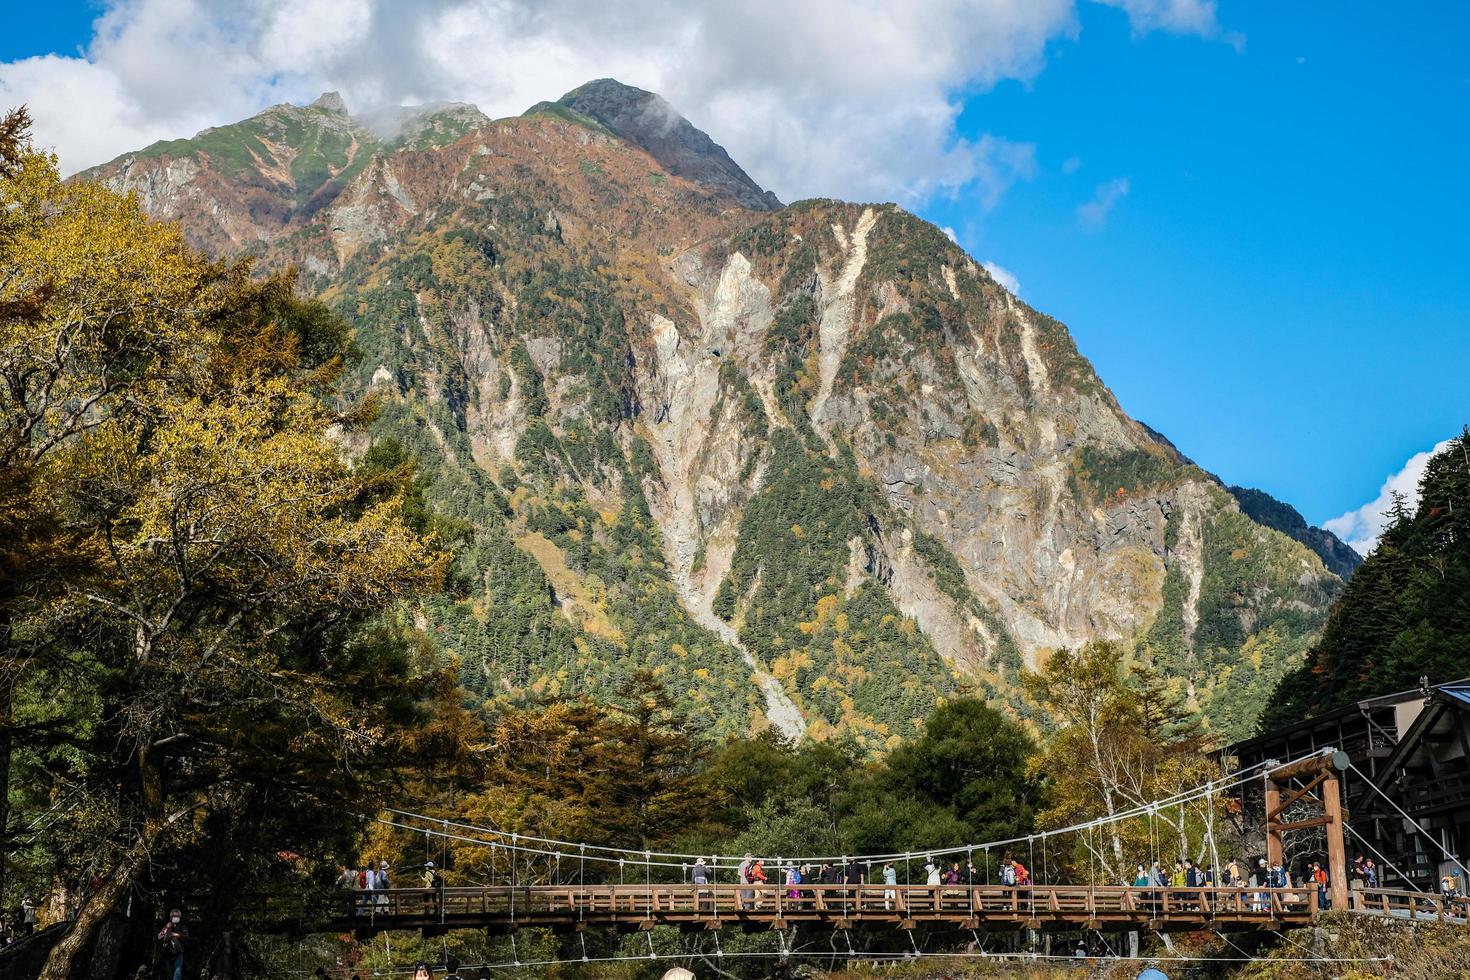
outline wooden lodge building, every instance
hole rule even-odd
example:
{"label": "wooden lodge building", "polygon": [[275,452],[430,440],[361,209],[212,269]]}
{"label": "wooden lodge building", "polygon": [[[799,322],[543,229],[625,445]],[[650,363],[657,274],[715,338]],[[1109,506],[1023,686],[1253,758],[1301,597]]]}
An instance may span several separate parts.
{"label": "wooden lodge building", "polygon": [[[1273,759],[1284,762],[1331,747],[1348,753],[1354,768],[1343,774],[1341,783],[1348,830],[1347,853],[1374,859],[1380,870],[1380,882],[1435,891],[1442,875],[1459,870],[1444,852],[1470,865],[1470,681],[1459,681],[1370,698],[1231,745],[1223,751],[1242,769]],[[1246,786],[1244,814],[1260,813],[1262,787]],[[1461,871],[1462,889],[1470,887]]]}

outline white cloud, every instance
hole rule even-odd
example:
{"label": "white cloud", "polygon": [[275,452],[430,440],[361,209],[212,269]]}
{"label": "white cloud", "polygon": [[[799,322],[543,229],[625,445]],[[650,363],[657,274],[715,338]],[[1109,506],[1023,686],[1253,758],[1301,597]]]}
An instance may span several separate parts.
{"label": "white cloud", "polygon": [[981,263],[994,280],[1015,296],[1020,296],[1020,282],[1014,273],[993,261],[987,260]]}
{"label": "white cloud", "polygon": [[1077,221],[1087,231],[1097,231],[1103,227],[1109,214],[1117,202],[1130,192],[1130,184],[1128,178],[1119,178],[1097,185],[1092,199],[1079,206],[1076,210]]}
{"label": "white cloud", "polygon": [[1246,37],[1238,32],[1224,30],[1217,21],[1217,0],[1095,0],[1100,4],[1117,8],[1126,12],[1135,36],[1158,30],[1182,34],[1192,34],[1223,41],[1232,45],[1238,51],[1243,51]]}
{"label": "white cloud", "polygon": [[941,230],[946,237],[952,242],[956,244],[959,244],[956,232],[951,226],[944,226]]}
{"label": "white cloud", "polygon": [[1070,175],[1075,173],[1082,168],[1083,162],[1079,157],[1073,156],[1064,161],[1061,167],[1061,172],[1065,175]]}
{"label": "white cloud", "polygon": [[1366,555],[1372,551],[1387,524],[1387,514],[1392,506],[1394,494],[1403,495],[1411,512],[1418,506],[1420,481],[1431,457],[1447,448],[1452,440],[1445,440],[1430,450],[1413,454],[1399,471],[1388,477],[1375,500],[1324,523],[1323,527],[1340,537],[1361,554]]}
{"label": "white cloud", "polygon": [[[991,207],[1011,184],[1035,174],[1034,147],[989,134],[962,140],[955,131],[964,96],[1008,79],[1030,80],[1043,68],[1048,42],[1077,36],[1076,0],[918,0],[898,6],[877,0],[753,0],[745,3],[571,0],[197,0],[103,0],[95,35],[81,57],[47,56],[0,64],[0,106],[29,102],[39,143],[54,147],[69,172],[152,142],[243,118],[274,102],[307,102],[326,89],[339,90],[355,109],[441,100],[471,101],[493,116],[513,114],[593,78],[609,76],[658,92],[714,137],[760,182],[787,199],[819,194],[910,201],[971,187]],[[1127,10],[1136,30],[1214,35],[1213,18],[1166,16],[1146,6]]]}

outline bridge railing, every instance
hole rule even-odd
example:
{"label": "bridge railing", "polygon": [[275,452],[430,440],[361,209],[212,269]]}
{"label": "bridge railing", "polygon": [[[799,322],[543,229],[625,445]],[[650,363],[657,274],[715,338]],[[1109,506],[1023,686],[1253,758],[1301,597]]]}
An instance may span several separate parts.
{"label": "bridge railing", "polygon": [[402,889],[353,893],[351,917],[371,923],[381,919],[406,921],[592,919],[607,921],[639,917],[686,921],[723,917],[825,920],[854,918],[925,919],[1097,920],[1128,921],[1171,918],[1298,919],[1314,917],[1318,901],[1314,889],[1197,888],[1065,885],[1002,886],[998,885],[754,885],[636,884],[490,886]]}
{"label": "bridge railing", "polygon": [[1351,894],[1354,910],[1413,920],[1430,920],[1465,923],[1470,922],[1470,897],[1380,888],[1354,889]]}

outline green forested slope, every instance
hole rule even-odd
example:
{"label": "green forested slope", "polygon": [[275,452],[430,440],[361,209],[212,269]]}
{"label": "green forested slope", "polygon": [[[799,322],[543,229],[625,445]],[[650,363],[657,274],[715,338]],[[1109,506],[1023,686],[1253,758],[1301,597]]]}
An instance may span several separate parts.
{"label": "green forested slope", "polygon": [[1402,499],[1396,502],[1391,522],[1373,552],[1354,575],[1331,612],[1320,640],[1303,665],[1284,679],[1260,719],[1266,728],[1346,705],[1355,700],[1415,687],[1423,676],[1433,685],[1470,676],[1470,429],[1431,459],[1421,480],[1419,506],[1412,511]]}

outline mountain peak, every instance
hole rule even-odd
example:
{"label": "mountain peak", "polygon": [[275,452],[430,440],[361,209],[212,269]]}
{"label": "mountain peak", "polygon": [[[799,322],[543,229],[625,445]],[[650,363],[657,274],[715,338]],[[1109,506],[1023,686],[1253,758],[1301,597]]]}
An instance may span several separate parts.
{"label": "mountain peak", "polygon": [[555,104],[598,123],[619,137],[644,149],[670,173],[728,194],[744,207],[756,210],[774,210],[782,206],[774,194],[760,187],[709,135],[695,127],[659,95],[609,78],[602,78],[587,83],[567,93]]}
{"label": "mountain peak", "polygon": [[320,109],[335,114],[348,115],[347,105],[339,93],[334,91],[322,93],[316,100],[309,104],[308,108]]}

